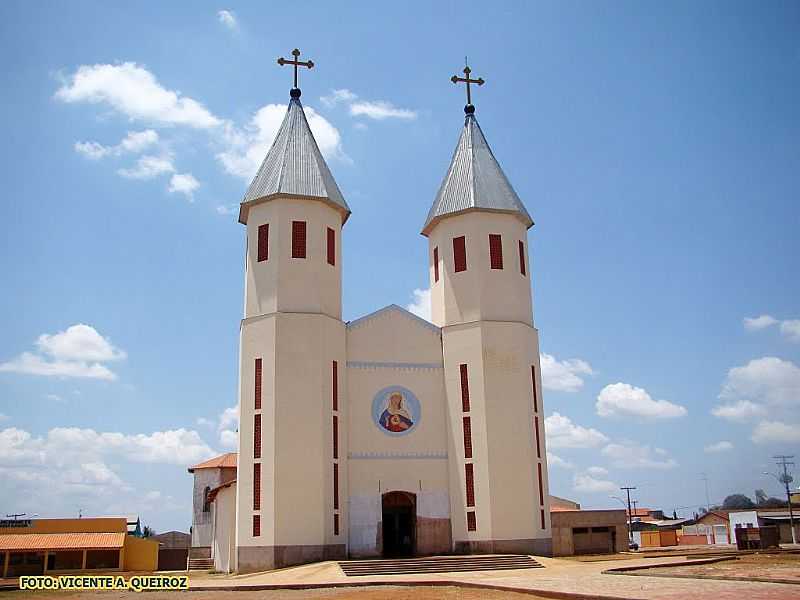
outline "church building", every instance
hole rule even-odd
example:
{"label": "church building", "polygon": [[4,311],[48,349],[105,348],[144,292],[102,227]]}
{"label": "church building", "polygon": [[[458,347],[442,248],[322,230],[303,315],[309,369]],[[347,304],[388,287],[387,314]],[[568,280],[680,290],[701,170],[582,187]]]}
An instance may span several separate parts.
{"label": "church building", "polygon": [[[305,116],[296,79],[298,66],[307,66],[294,51],[294,60],[278,60],[295,68],[295,81],[285,118],[240,207],[239,222],[246,227],[244,314],[240,327],[239,442],[235,484],[229,477],[203,495],[218,526],[208,529],[217,569],[249,572],[320,560],[462,553],[552,554],[538,335],[532,315],[531,276],[527,232],[534,222],[497,162],[478,123],[469,95],[460,135],[449,166],[420,232],[427,239],[432,323],[393,304],[350,322],[342,321],[342,248],[350,209],[321,153]],[[454,82],[477,83],[467,68]]]}

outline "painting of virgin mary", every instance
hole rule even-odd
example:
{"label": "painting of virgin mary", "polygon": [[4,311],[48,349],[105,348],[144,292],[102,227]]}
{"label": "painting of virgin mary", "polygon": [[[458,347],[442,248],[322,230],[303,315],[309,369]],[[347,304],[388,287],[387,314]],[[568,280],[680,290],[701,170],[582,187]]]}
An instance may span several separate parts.
{"label": "painting of virgin mary", "polygon": [[386,407],[379,417],[379,422],[382,427],[388,431],[396,433],[405,431],[412,427],[414,423],[410,414],[404,406],[404,398],[402,392],[396,391],[389,394]]}

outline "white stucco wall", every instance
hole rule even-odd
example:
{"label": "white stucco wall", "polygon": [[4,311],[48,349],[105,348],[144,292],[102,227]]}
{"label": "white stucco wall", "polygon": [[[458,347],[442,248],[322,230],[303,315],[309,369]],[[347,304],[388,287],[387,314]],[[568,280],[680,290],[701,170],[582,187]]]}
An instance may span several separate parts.
{"label": "white stucco wall", "polygon": [[219,491],[213,503],[214,524],[213,528],[214,534],[212,548],[212,556],[214,560],[214,567],[216,571],[228,573],[235,570],[236,498],[236,486],[232,485]]}

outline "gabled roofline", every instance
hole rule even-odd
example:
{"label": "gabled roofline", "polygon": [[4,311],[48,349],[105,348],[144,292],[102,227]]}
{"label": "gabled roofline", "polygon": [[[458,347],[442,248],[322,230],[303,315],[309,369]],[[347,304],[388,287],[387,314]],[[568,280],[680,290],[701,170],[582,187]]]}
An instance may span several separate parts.
{"label": "gabled roofline", "polygon": [[388,312],[397,312],[425,327],[437,334],[441,336],[441,328],[396,304],[391,304],[347,323],[345,328],[350,329],[357,328],[362,325],[383,315]]}

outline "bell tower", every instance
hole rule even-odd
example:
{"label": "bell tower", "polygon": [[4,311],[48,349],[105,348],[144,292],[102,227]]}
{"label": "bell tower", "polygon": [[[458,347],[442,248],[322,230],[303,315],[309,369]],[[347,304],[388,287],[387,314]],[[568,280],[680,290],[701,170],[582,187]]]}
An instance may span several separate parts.
{"label": "bell tower", "polygon": [[483,79],[472,79],[467,65],[463,77],[453,76],[452,81],[468,86],[464,125],[449,167],[421,232],[429,241],[432,322],[441,327],[448,412],[450,494],[454,550],[464,552],[550,554],[552,549],[547,481],[538,333],[533,324],[530,268],[527,232],[534,222],[497,162],[477,121],[471,99],[470,84],[484,85]]}
{"label": "bell tower", "polygon": [[313,68],[312,61],[299,61],[300,50],[293,50],[293,60],[279,59],[279,64],[294,66],[295,75],[287,112],[274,141],[240,206],[239,222],[246,226],[244,315],[240,329],[239,407],[240,415],[236,526],[237,530],[236,570],[248,572],[346,556],[346,512],[341,504],[346,495],[346,465],[339,457],[346,456],[345,420],[338,392],[345,388],[345,326],[341,319],[341,231],[350,211],[318,147],[305,116],[297,80],[299,67]]}

